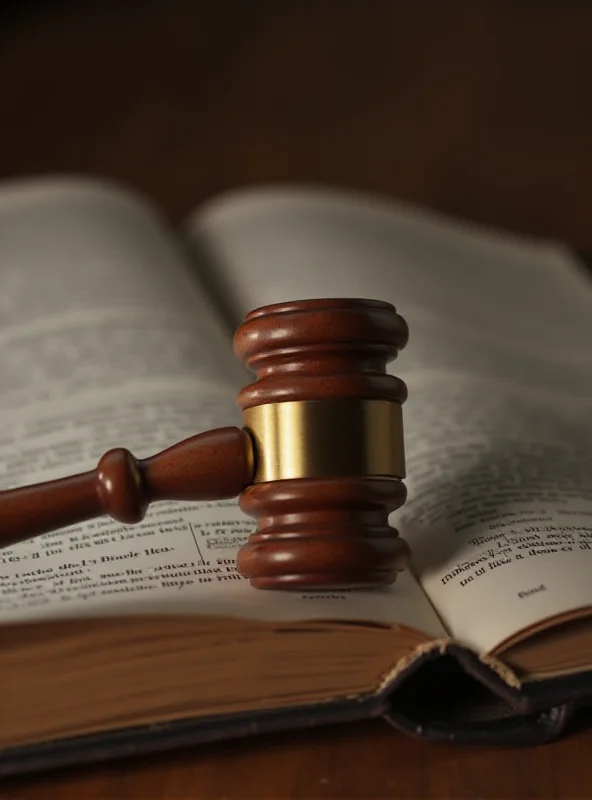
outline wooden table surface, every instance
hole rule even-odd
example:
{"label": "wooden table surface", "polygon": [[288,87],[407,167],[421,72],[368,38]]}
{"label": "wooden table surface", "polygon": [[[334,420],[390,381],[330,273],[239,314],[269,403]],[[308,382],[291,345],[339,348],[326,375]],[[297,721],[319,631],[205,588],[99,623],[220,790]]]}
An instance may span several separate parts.
{"label": "wooden table surface", "polygon": [[[203,199],[225,189],[261,181],[312,181],[380,191],[446,211],[523,231],[559,237],[592,252],[592,104],[590,100],[592,7],[584,3],[428,2],[246,2],[242,0],[119,2],[4,3],[0,12],[0,177],[60,171],[94,172],[124,180],[151,195],[175,220]],[[203,798],[579,798],[592,797],[592,731],[546,747],[522,750],[456,749],[409,740],[379,722],[207,747],[200,750],[4,782],[0,800]]]}

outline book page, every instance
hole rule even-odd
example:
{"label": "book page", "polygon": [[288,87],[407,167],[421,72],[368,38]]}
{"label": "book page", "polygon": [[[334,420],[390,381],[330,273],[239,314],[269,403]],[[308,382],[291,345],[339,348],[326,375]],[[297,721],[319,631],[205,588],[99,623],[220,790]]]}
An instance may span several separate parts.
{"label": "book page", "polygon": [[[174,236],[157,214],[142,200],[109,185],[76,181],[41,181],[15,185],[0,192],[0,265],[3,291],[0,300],[0,490],[92,470],[106,449],[126,446],[137,458],[145,458],[191,435],[217,426],[242,425],[235,398],[246,377],[232,354],[230,338]],[[279,619],[334,617],[405,623],[435,636],[443,635],[443,627],[415,581],[408,575],[391,591],[352,598],[351,594],[273,596],[253,590],[234,568],[238,549],[255,526],[240,510],[236,501],[204,503],[156,503],[141,524],[129,526],[101,517],[0,550],[0,622],[9,623],[69,617],[163,613],[204,613]]]}
{"label": "book page", "polygon": [[406,380],[410,396],[404,408],[409,500],[392,520],[413,547],[413,569],[452,634],[477,650],[488,651],[521,629],[549,616],[592,605],[592,404],[592,284],[561,244],[530,240],[452,221],[439,215],[352,194],[291,188],[248,191],[214,201],[187,220],[187,234],[198,252],[216,266],[216,280],[230,314],[242,315],[250,307],[289,300],[331,296],[379,298],[392,302],[410,324],[410,343],[388,370]]}

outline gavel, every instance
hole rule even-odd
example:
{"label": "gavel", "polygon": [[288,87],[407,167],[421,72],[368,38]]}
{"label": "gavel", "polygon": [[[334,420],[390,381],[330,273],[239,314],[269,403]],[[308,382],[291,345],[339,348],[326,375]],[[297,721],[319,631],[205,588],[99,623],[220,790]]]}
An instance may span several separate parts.
{"label": "gavel", "polygon": [[386,366],[408,342],[408,326],[391,303],[362,299],[321,299],[272,304],[249,312],[233,337],[234,353],[257,377],[237,394],[244,427],[222,427],[194,435],[147,459],[138,460],[125,448],[109,449],[91,472],[0,492],[0,548],[103,515],[128,525],[142,521],[150,504],[159,501],[200,501],[238,498],[242,512],[257,520],[257,527],[237,553],[236,570],[257,589],[352,589],[391,585],[408,563],[410,548],[389,523],[390,514],[406,502],[402,406],[408,397],[406,383],[386,371]]}

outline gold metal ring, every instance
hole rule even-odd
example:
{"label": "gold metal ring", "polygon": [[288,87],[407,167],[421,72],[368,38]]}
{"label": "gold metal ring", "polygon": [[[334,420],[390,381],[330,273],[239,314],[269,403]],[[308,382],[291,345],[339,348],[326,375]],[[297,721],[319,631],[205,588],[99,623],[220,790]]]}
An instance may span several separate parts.
{"label": "gold metal ring", "polygon": [[402,407],[399,403],[382,400],[339,399],[333,400],[298,401],[273,403],[251,407],[243,412],[244,426],[253,439],[255,452],[255,483],[287,479],[319,477],[363,476],[405,477],[405,459],[403,435]]}

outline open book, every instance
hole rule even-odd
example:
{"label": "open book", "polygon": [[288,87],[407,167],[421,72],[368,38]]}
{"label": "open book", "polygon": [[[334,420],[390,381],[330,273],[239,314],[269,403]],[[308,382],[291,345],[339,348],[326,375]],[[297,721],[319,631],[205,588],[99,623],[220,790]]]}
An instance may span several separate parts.
{"label": "open book", "polygon": [[319,593],[254,591],[234,570],[237,551],[255,525],[234,502],[156,504],[139,525],[127,526],[105,519],[66,528],[0,552],[0,774],[254,732],[380,715],[408,732],[459,741],[537,741],[559,735],[572,708],[592,702],[592,282],[566,247],[487,230],[382,199],[308,187],[262,187],[212,199],[176,229],[146,200],[127,188],[88,178],[56,177],[7,183],[0,191],[0,488],[7,489],[91,469],[106,449],[123,445],[141,459],[202,430],[241,423],[235,396],[251,378],[232,354],[231,336],[249,310],[268,303],[319,297],[361,297],[390,300],[410,325],[410,344],[389,368],[410,388],[404,412],[408,500],[392,521],[412,548],[412,566],[387,590]]}

